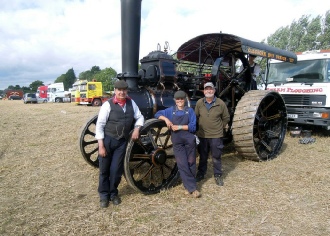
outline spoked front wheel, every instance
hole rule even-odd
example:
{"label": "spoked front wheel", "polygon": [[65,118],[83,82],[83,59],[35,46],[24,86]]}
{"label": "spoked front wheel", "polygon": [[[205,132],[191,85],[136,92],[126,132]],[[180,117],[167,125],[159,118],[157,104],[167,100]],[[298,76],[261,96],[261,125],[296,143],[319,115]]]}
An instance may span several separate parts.
{"label": "spoked front wheel", "polygon": [[134,141],[130,139],[128,143],[124,164],[124,168],[126,180],[132,188],[144,194],[152,194],[160,192],[162,189],[166,189],[175,185],[179,177],[179,173],[173,152],[173,147],[170,138],[171,134],[164,121],[156,119],[151,119],[146,121],[140,132],[140,136],[138,140]]}

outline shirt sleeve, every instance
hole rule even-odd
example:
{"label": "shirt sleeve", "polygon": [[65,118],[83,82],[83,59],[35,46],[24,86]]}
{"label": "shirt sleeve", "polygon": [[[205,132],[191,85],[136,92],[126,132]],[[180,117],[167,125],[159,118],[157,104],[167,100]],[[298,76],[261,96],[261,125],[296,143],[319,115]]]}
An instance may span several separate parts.
{"label": "shirt sleeve", "polygon": [[104,102],[106,103],[103,103],[100,109],[97,120],[96,124],[95,133],[96,133],[95,138],[98,139],[104,139],[104,130],[107,120],[108,120],[111,109],[109,102]]}
{"label": "shirt sleeve", "polygon": [[261,68],[260,67],[258,64],[256,64],[254,70],[253,75],[254,73],[256,77],[258,77],[260,73]]}
{"label": "shirt sleeve", "polygon": [[158,119],[161,116],[163,116],[167,118],[172,122],[173,111],[173,107],[168,107],[170,108],[165,108],[167,109],[157,111],[157,112],[154,117]]}
{"label": "shirt sleeve", "polygon": [[223,110],[222,115],[223,127],[224,127],[229,123],[230,119],[230,115],[227,107],[225,103],[223,101]]}
{"label": "shirt sleeve", "polygon": [[139,108],[136,103],[132,100],[131,99],[132,103],[132,104],[134,112],[134,119],[136,120],[135,125],[136,126],[143,126],[144,124],[144,117],[141,112]]}

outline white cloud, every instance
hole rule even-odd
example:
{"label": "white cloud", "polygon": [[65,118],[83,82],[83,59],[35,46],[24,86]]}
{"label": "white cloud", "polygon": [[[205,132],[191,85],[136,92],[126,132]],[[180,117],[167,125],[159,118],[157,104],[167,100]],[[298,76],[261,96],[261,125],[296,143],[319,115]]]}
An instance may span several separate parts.
{"label": "white cloud", "polygon": [[[120,0],[87,0],[83,1],[75,0],[68,1],[64,0],[53,1],[33,0],[29,1],[21,0],[6,1],[0,0],[1,7],[0,12],[0,89],[4,89],[11,85],[29,86],[34,80],[40,80],[46,83],[53,82],[57,77],[73,68],[77,77],[81,72],[91,69],[95,64],[101,68],[111,67],[119,73],[121,69]],[[198,35],[206,33],[220,32],[232,34],[255,41],[261,41],[282,26],[290,25],[293,20],[297,20],[303,15],[323,15],[330,7],[330,2],[319,0],[312,1],[306,0],[284,0],[272,1],[252,0],[248,1],[242,0],[231,1],[215,0],[142,0],[142,10],[140,51],[140,58],[157,49],[158,42],[163,49],[165,41],[169,42],[172,52],[176,51],[179,46],[188,40]]]}

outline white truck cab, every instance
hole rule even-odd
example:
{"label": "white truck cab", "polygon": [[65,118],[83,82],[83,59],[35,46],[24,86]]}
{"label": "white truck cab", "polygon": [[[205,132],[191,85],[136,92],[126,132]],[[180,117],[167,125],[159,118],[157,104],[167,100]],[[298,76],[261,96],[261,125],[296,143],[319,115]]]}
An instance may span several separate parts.
{"label": "white truck cab", "polygon": [[305,125],[320,126],[330,131],[330,50],[319,50],[315,51],[309,51],[301,53],[297,53],[297,64],[285,63],[271,59],[267,75],[267,84],[266,89],[276,91],[280,93],[284,99],[287,110],[288,123],[291,123]]}
{"label": "white truck cab", "polygon": [[47,98],[48,102],[70,102],[71,100],[70,96],[70,92],[66,91],[64,91],[64,86],[62,82],[60,83],[55,83],[48,85],[47,94]]}

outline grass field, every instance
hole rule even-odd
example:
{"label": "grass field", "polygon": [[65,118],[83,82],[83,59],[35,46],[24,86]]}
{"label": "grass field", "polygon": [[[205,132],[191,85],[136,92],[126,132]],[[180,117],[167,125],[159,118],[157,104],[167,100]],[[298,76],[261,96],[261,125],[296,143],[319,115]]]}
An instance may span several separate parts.
{"label": "grass field", "polygon": [[108,209],[100,209],[97,190],[98,182],[98,169],[93,168],[84,161],[79,150],[78,139],[85,123],[100,111],[98,107],[77,106],[69,103],[55,104],[25,104],[21,101],[0,100],[0,235],[330,235],[330,182],[329,137],[322,132],[313,132],[311,136],[317,139],[314,144],[299,144],[299,138],[292,138],[287,133],[281,153],[276,159],[266,162],[254,162],[241,159],[230,145],[226,147],[223,162],[225,187],[216,187],[212,174],[212,166],[210,162],[206,179],[197,185],[203,196],[197,200],[187,197],[181,184],[155,195],[144,195],[133,190],[123,178],[119,188],[120,195],[123,201],[119,206],[110,205]]}

